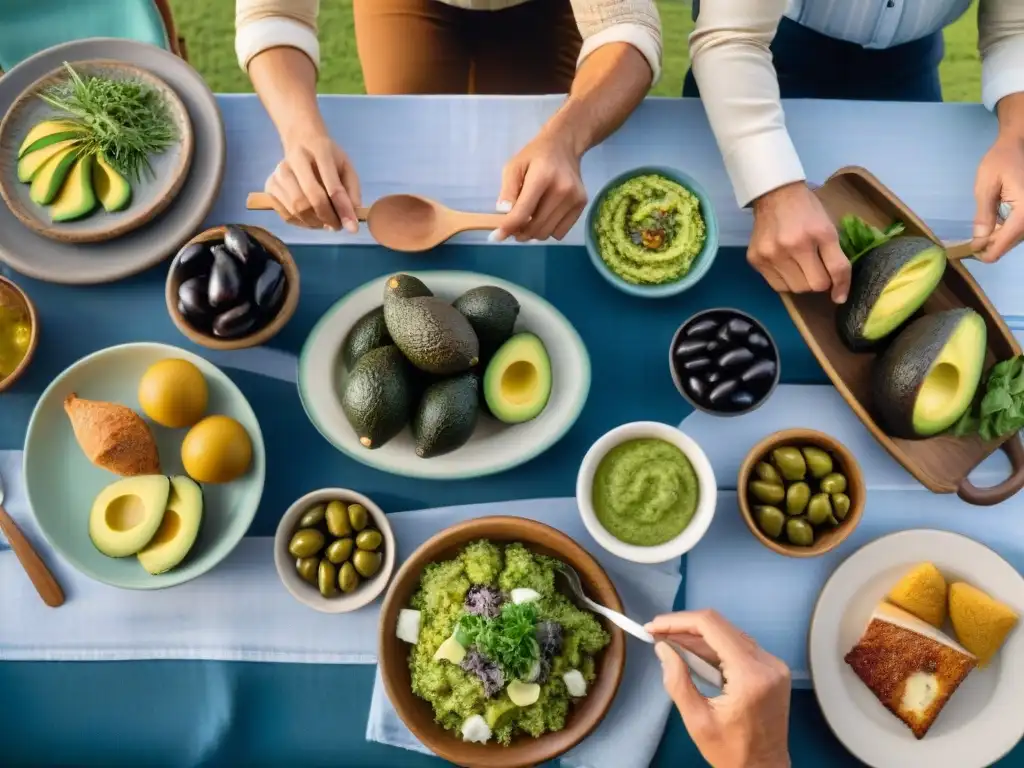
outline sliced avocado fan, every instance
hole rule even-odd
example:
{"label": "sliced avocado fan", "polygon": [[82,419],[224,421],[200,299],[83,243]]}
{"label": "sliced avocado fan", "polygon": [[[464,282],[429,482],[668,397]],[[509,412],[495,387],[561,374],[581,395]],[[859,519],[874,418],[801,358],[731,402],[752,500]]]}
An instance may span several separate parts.
{"label": "sliced avocado fan", "polygon": [[92,175],[91,171],[94,161],[94,155],[86,154],[78,157],[64,181],[59,193],[50,208],[51,220],[55,222],[63,222],[75,220],[90,214],[98,206],[92,183]]}
{"label": "sliced avocado fan", "polygon": [[120,211],[127,207],[131,199],[131,187],[129,183],[111,164],[104,154],[97,152],[92,169],[92,183],[97,198],[105,211],[110,212]]}

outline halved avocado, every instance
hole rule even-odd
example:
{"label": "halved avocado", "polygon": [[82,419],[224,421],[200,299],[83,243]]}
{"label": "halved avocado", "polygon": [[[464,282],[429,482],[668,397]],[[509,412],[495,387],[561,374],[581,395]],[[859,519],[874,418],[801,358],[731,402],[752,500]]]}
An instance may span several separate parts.
{"label": "halved avocado", "polygon": [[947,261],[944,249],[924,237],[897,237],[877,247],[862,257],[855,267],[848,299],[837,311],[838,332],[846,345],[851,351],[865,351],[895,331],[922,306],[941,281]]}
{"label": "halved avocado", "polygon": [[96,196],[105,211],[110,212],[120,211],[127,207],[131,199],[131,187],[128,181],[114,168],[103,154],[99,153],[95,157],[92,169],[92,183]]}
{"label": "halved avocado", "polygon": [[150,543],[137,554],[139,562],[146,571],[154,575],[165,573],[181,563],[195,544],[203,514],[203,495],[200,486],[190,478],[183,476],[170,478],[171,489],[163,519],[159,528]]}
{"label": "halved avocado", "polygon": [[41,149],[54,143],[78,137],[84,132],[83,126],[72,121],[62,120],[48,120],[38,124],[29,131],[18,152],[18,159],[33,151]]}
{"label": "halved avocado", "polygon": [[484,377],[484,394],[488,407],[495,418],[506,423],[521,423],[537,417],[547,405],[552,390],[552,375],[549,355],[541,339],[532,333],[520,333],[513,336],[499,348],[487,366]]}
{"label": "halved avocado", "polygon": [[92,185],[92,177],[93,155],[88,154],[81,156],[75,161],[59,194],[50,209],[51,220],[55,222],[64,222],[80,218],[89,214],[97,207],[97,201]]}
{"label": "halved avocado", "polygon": [[71,146],[57,153],[46,162],[33,177],[30,188],[30,198],[39,205],[48,205],[58,196],[65,181],[80,156],[75,147]]}
{"label": "halved avocado", "polygon": [[119,480],[100,492],[93,504],[89,520],[89,534],[93,543],[100,552],[110,557],[124,557],[136,554],[150,542],[160,527],[164,517],[170,492],[170,480],[164,475],[139,475]]}
{"label": "halved avocado", "polygon": [[900,333],[876,362],[873,372],[874,406],[880,425],[892,436],[914,439],[928,437],[942,432],[954,424],[972,404],[982,376],[986,351],[987,333],[985,322],[978,313],[968,308],[959,308],[927,315],[916,320]]}
{"label": "halved avocado", "polygon": [[29,183],[44,165],[57,154],[77,144],[77,140],[70,139],[63,141],[57,142],[31,152],[27,154],[19,160],[17,170],[19,182]]}

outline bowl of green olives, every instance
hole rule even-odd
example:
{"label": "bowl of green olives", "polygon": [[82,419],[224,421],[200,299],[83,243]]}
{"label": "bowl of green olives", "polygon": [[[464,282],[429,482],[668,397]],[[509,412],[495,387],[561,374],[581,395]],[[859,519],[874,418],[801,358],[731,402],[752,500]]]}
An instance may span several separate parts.
{"label": "bowl of green olives", "polygon": [[773,433],[752,448],[741,466],[737,486],[740,511],[750,531],[770,550],[792,557],[815,557],[830,551],[846,539],[860,521],[865,504],[866,488],[862,470],[848,449],[829,435],[809,429],[791,429]]}
{"label": "bowl of green olives", "polygon": [[333,488],[315,491],[300,498],[285,512],[277,528],[274,547],[275,566],[284,585],[293,597],[308,606],[324,613],[344,613],[358,609],[373,601],[385,588],[394,569],[396,548],[392,530],[383,511],[367,497],[352,490]]}

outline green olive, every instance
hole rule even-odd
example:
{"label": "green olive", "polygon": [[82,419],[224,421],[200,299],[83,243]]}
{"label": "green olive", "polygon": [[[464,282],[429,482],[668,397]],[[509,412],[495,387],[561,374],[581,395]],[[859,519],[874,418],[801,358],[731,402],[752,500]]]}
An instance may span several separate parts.
{"label": "green olive", "polygon": [[754,468],[754,473],[759,480],[772,484],[781,485],[783,481],[775,468],[769,462],[761,461],[756,464]]}
{"label": "green olive", "polygon": [[375,551],[379,548],[382,542],[382,535],[378,531],[371,529],[365,529],[358,534],[355,541],[357,547],[362,550]]}
{"label": "green olive", "polygon": [[814,525],[823,525],[827,523],[832,516],[832,509],[828,494],[822,493],[818,493],[811,498],[807,506],[807,517],[810,523]]}
{"label": "green olive", "polygon": [[339,564],[348,560],[351,556],[354,548],[354,544],[351,538],[346,537],[336,540],[329,545],[326,551],[326,555],[332,564]]}
{"label": "green olive", "polygon": [[342,501],[332,501],[327,505],[326,512],[326,519],[329,532],[334,536],[339,538],[351,535],[352,529],[346,509]]}
{"label": "green olive", "polygon": [[772,461],[784,479],[790,481],[803,480],[806,475],[807,467],[803,454],[795,447],[781,447],[772,451]]}
{"label": "green olive", "polygon": [[789,542],[794,545],[804,547],[812,545],[814,540],[814,530],[810,523],[802,518],[790,518],[786,524],[786,532]]}
{"label": "green olive", "polygon": [[748,487],[751,494],[759,501],[766,504],[778,504],[782,502],[785,497],[785,490],[782,485],[773,484],[758,480],[750,482]]}
{"label": "green olive", "polygon": [[819,479],[829,474],[833,468],[833,460],[829,453],[815,446],[805,446],[801,450],[808,469],[810,473],[814,478]]}
{"label": "green olive", "polygon": [[840,520],[844,520],[849,512],[851,504],[849,496],[844,493],[835,493],[830,496],[835,517]]}
{"label": "green olive", "polygon": [[296,570],[302,579],[314,585],[317,583],[317,572],[319,564],[319,558],[315,557],[299,558],[296,561]]}
{"label": "green olive", "polygon": [[352,563],[359,575],[365,578],[369,578],[375,575],[380,568],[382,560],[382,554],[375,552],[371,552],[364,550],[357,550],[352,557]]}
{"label": "green olive", "polygon": [[338,573],[338,586],[343,593],[350,593],[358,587],[360,582],[360,578],[351,562],[346,562],[341,567]]}
{"label": "green olive", "polygon": [[820,491],[830,494],[845,493],[847,486],[847,479],[843,474],[837,473],[831,473],[820,480]]}
{"label": "green olive", "polygon": [[325,537],[321,531],[314,529],[302,529],[295,532],[289,544],[288,550],[291,555],[297,558],[302,558],[311,557],[319,552],[323,548],[325,541]]}
{"label": "green olive", "polygon": [[305,512],[299,522],[299,528],[311,528],[320,525],[325,519],[326,506],[322,504],[318,504]]}
{"label": "green olive", "polygon": [[348,506],[348,516],[352,529],[358,532],[363,530],[368,525],[368,513],[364,506],[360,504],[353,504]]}
{"label": "green olive", "polygon": [[789,486],[786,490],[786,510],[787,514],[794,516],[802,514],[807,505],[811,495],[810,488],[806,482],[800,481]]}
{"label": "green olive", "polygon": [[785,517],[781,511],[777,507],[765,505],[761,505],[754,508],[755,518],[760,529],[768,536],[773,539],[778,538],[782,531],[785,523]]}
{"label": "green olive", "polygon": [[317,583],[321,594],[327,598],[335,596],[338,592],[337,575],[337,569],[329,560],[324,559],[319,562]]}

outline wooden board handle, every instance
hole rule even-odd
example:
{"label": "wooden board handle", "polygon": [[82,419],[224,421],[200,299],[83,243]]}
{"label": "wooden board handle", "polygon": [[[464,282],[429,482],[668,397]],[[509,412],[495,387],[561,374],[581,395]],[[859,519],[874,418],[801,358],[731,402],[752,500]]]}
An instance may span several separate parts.
{"label": "wooden board handle", "polygon": [[989,506],[997,504],[1011,497],[1024,487],[1024,445],[1019,434],[1015,434],[1001,446],[1010,459],[1012,471],[1010,476],[1000,484],[986,488],[977,488],[968,478],[964,478],[957,490],[957,495],[968,503],[980,506]]}
{"label": "wooden board handle", "polygon": [[0,505],[0,528],[42,599],[49,607],[58,607],[62,605],[65,599],[61,588],[47,567],[6,511]]}

